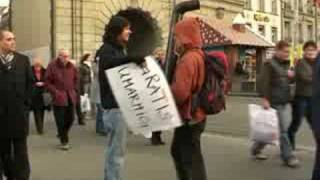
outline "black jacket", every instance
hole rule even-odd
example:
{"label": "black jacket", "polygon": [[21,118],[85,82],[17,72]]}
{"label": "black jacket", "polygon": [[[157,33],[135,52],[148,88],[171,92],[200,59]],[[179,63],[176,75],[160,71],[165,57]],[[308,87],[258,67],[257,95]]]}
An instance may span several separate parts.
{"label": "black jacket", "polygon": [[126,49],[123,47],[115,43],[104,43],[97,52],[96,58],[100,59],[99,60],[99,82],[100,84],[101,102],[104,109],[108,109],[119,108],[119,107],[115,99],[105,73],[105,70],[107,70],[130,62],[129,58],[126,54]]}
{"label": "black jacket", "polygon": [[262,74],[262,90],[263,88],[262,96],[268,99],[271,103],[272,104],[285,104],[291,101],[290,85],[291,81],[288,77],[288,71],[290,67],[290,62],[288,61],[276,60],[278,59],[274,58],[273,59],[265,63]]}
{"label": "black jacket", "polygon": [[35,76],[35,71],[34,67],[32,67],[32,71],[35,82],[33,84],[32,97],[31,106],[32,110],[41,110],[48,109],[48,107],[45,107],[43,98],[43,94],[45,91],[45,86],[41,87],[36,86],[36,83],[39,82],[45,82],[45,75],[46,69],[42,67],[41,70],[41,75],[40,79],[37,79],[36,74]]}
{"label": "black jacket", "polygon": [[0,62],[0,138],[17,138],[26,137],[28,133],[28,113],[30,106],[31,97],[33,81],[34,81],[30,64],[28,57],[15,52],[12,67],[10,70],[6,70],[2,62]]}
{"label": "black jacket", "polygon": [[311,97],[312,95],[312,83],[313,69],[314,63],[309,61],[305,59],[301,59],[296,66],[295,71],[296,69],[296,96]]}
{"label": "black jacket", "polygon": [[90,84],[92,81],[91,73],[92,73],[91,67],[90,67],[86,64],[82,63],[84,64],[80,64],[79,69],[79,77],[80,95],[82,95],[86,93],[87,93],[86,85],[90,85]]}

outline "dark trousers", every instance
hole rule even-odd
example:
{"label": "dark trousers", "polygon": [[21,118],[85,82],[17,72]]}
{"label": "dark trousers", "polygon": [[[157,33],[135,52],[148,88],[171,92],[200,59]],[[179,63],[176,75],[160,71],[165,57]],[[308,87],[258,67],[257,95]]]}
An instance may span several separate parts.
{"label": "dark trousers", "polygon": [[7,178],[7,180],[29,180],[30,174],[30,167],[28,155],[27,144],[27,139],[25,138],[15,138],[13,139],[0,139],[0,180],[2,180],[2,174],[4,174]]}
{"label": "dark trousers", "polygon": [[205,128],[205,121],[194,125],[190,125],[186,124],[179,128],[175,129],[173,140],[171,148],[171,152],[174,162],[177,174],[179,180],[206,180],[207,178],[205,165],[201,149],[201,135]]}
{"label": "dark trousers", "polygon": [[316,135],[316,145],[317,143],[316,155],[314,168],[312,180],[320,180],[320,137],[317,137]]}
{"label": "dark trousers", "polygon": [[158,132],[153,132],[152,135],[152,141],[159,142],[163,141],[162,140],[161,136],[162,132],[160,131],[156,131]]}
{"label": "dark trousers", "polygon": [[61,144],[65,144],[69,143],[69,132],[73,124],[74,118],[74,106],[71,104],[68,105],[70,106],[54,106],[54,114],[58,132],[58,134]]}
{"label": "dark trousers", "polygon": [[311,125],[312,107],[311,97],[307,97],[297,96],[293,102],[292,107],[292,121],[290,126],[288,130],[288,133],[289,139],[292,145],[293,149],[295,149],[296,144],[295,139],[296,134],[298,131],[303,121],[303,118],[306,117],[308,123]]}
{"label": "dark trousers", "polygon": [[33,110],[33,111],[35,122],[36,127],[38,134],[43,134],[44,130],[44,116],[45,110],[43,109],[37,109]]}
{"label": "dark trousers", "polygon": [[76,108],[76,113],[78,121],[78,124],[83,124],[84,122],[85,112],[84,114],[81,110],[81,104],[79,103],[77,103]]}

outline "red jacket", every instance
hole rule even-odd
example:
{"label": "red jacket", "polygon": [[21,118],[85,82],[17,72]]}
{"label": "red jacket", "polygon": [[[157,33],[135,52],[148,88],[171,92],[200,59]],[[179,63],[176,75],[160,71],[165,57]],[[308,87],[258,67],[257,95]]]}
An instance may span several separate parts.
{"label": "red jacket", "polygon": [[55,59],[49,64],[47,69],[45,78],[46,86],[53,98],[53,105],[58,106],[67,106],[68,104],[68,98],[70,99],[73,105],[76,105],[77,101],[77,94],[76,94],[78,86],[78,73],[76,67],[70,62],[68,62],[65,66],[63,63],[60,59]]}
{"label": "red jacket", "polygon": [[186,50],[178,61],[176,66],[174,78],[171,87],[174,96],[181,116],[185,120],[194,120],[199,122],[206,119],[206,115],[203,110],[199,107],[194,114],[191,113],[191,109],[192,95],[200,90],[204,82],[205,74],[204,55],[201,49],[202,43],[200,31],[200,27],[198,21],[194,18],[187,18],[177,23],[175,29],[175,33],[176,37],[183,43]]}

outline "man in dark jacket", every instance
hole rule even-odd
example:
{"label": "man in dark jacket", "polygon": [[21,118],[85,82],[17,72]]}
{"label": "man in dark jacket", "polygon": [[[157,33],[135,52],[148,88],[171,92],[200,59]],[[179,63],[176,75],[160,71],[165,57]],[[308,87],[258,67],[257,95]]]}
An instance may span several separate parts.
{"label": "man in dark jacket", "polygon": [[319,53],[316,59],[313,75],[313,87],[312,92],[313,90],[312,99],[312,120],[311,125],[314,133],[316,144],[316,153],[315,162],[312,180],[319,180],[320,178],[320,57]]}
{"label": "man in dark jacket", "polygon": [[76,67],[70,62],[69,57],[69,52],[66,50],[60,50],[58,58],[52,61],[48,66],[46,73],[46,85],[53,98],[54,114],[58,132],[58,136],[61,144],[60,148],[63,150],[67,150],[70,148],[69,141],[69,132],[72,126],[74,119],[74,108],[77,103],[78,73]]}
{"label": "man in dark jacket", "polygon": [[[264,65],[262,75],[262,79],[263,85],[261,89],[263,90],[262,95],[264,108],[269,109],[270,107],[274,108],[277,112],[279,121],[280,135],[280,141],[281,157],[285,165],[292,168],[297,167],[299,163],[298,159],[294,156],[292,146],[289,139],[288,134],[288,129],[291,121],[290,100],[291,102],[290,84],[294,77],[294,72],[290,70],[289,51],[289,45],[286,41],[281,41],[277,43],[276,50],[274,57]],[[262,151],[266,145],[265,143],[261,142],[255,142],[252,148],[252,152],[253,157],[259,160],[264,160],[268,158],[262,154]]]}
{"label": "man in dark jacket", "polygon": [[126,149],[126,143],[127,127],[114,96],[105,73],[106,70],[128,63],[133,62],[140,64],[144,62],[144,56],[128,56],[126,52],[126,47],[128,43],[131,32],[128,20],[119,16],[113,16],[105,28],[105,33],[103,37],[103,44],[97,52],[96,58],[99,60],[99,78],[101,97],[101,104],[103,108],[103,119],[106,132],[110,138],[108,143],[109,147],[107,153],[107,158],[105,166],[105,180],[119,180],[123,179],[124,158]]}
{"label": "man in dark jacket", "polygon": [[295,149],[295,136],[301,124],[305,115],[309,125],[311,125],[312,107],[311,101],[312,93],[312,84],[313,68],[314,64],[317,54],[317,45],[314,41],[310,41],[305,44],[303,48],[304,52],[304,58],[299,61],[298,62],[295,69],[296,73],[295,79],[296,81],[296,87],[295,98],[293,102],[292,121],[288,131],[289,138],[292,145],[293,149]]}
{"label": "man in dark jacket", "polygon": [[[28,113],[29,113],[31,97],[33,81],[32,71],[28,57],[25,56],[16,52],[15,36],[12,32],[4,30],[0,30],[0,168],[4,169],[8,179],[13,180],[28,180],[30,175],[30,168],[27,149],[28,121]],[[0,169],[0,179],[2,179],[2,174]]]}
{"label": "man in dark jacket", "polygon": [[[165,55],[164,51],[160,48],[157,48],[154,52],[154,56],[156,60],[160,66],[163,71],[164,71],[165,67],[164,69],[165,61]],[[162,139],[161,134],[163,133],[160,131],[156,131],[158,132],[153,132],[152,134],[151,141],[151,145],[156,146],[161,145],[165,145],[165,143]]]}

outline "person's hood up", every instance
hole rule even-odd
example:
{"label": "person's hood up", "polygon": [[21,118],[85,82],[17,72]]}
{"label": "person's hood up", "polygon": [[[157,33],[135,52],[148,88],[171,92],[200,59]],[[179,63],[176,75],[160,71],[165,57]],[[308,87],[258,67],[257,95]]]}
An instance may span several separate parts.
{"label": "person's hood up", "polygon": [[200,27],[200,25],[196,18],[195,18],[187,17],[189,18],[185,18],[176,24],[175,29],[175,34],[176,38],[180,40],[185,46],[185,48],[189,49],[196,48],[201,48],[203,44],[202,41]]}

